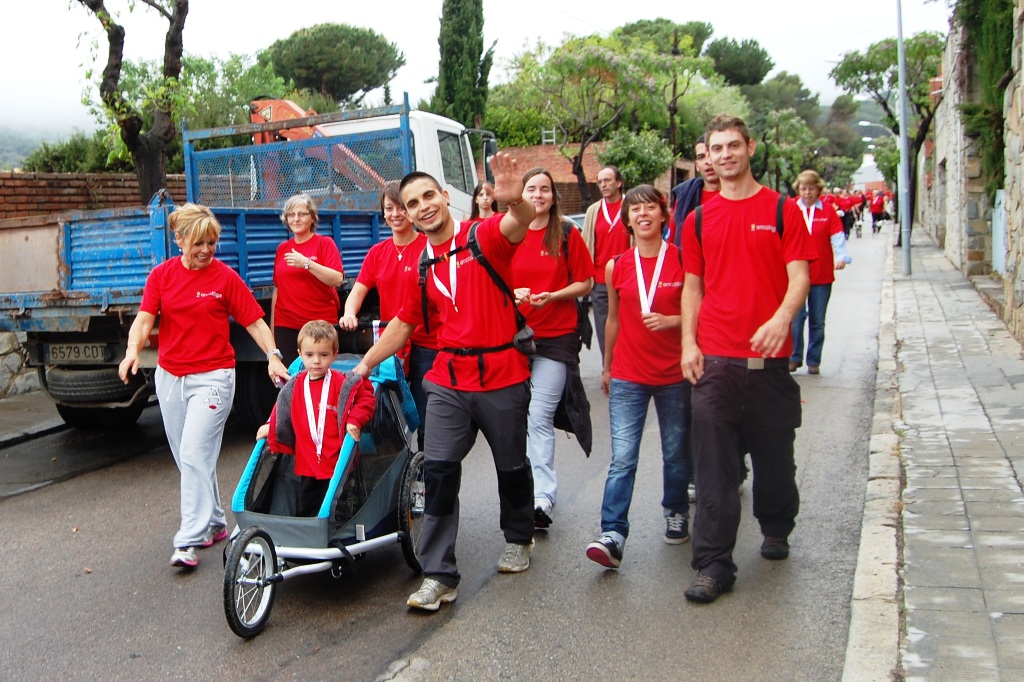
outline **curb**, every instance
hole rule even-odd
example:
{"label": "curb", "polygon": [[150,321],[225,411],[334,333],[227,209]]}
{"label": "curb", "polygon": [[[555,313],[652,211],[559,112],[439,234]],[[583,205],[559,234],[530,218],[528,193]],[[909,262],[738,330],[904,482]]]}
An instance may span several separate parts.
{"label": "curb", "polygon": [[896,678],[900,667],[901,604],[899,578],[899,541],[901,480],[900,439],[895,427],[900,420],[901,411],[898,387],[897,341],[895,331],[893,244],[887,246],[881,300],[878,365],[876,374],[875,401],[869,446],[869,469],[862,522],[861,537],[852,595],[849,631],[842,678],[843,682],[874,682]]}

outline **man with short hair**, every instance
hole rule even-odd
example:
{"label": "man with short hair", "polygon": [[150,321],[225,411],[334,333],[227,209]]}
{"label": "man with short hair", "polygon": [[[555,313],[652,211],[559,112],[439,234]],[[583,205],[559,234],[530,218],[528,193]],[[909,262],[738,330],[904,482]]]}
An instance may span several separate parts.
{"label": "man with short hair", "polygon": [[756,146],[741,119],[723,114],[709,122],[706,137],[712,163],[722,186],[718,197],[688,216],[683,226],[684,289],[682,295],[682,368],[684,377],[692,383],[692,440],[698,495],[692,531],[693,544],[692,565],[699,577],[684,593],[689,601],[708,603],[733,587],[737,568],[732,558],[740,519],[739,484],[742,466],[734,453],[749,450],[753,466],[754,512],[764,537],[760,552],[765,559],[784,560],[789,554],[788,536],[794,528],[799,506],[794,457],[795,431],[801,420],[800,387],[788,372],[792,321],[809,292],[809,262],[815,254],[796,203],[757,183],[749,166]]}
{"label": "man with short hair", "polygon": [[702,205],[716,196],[720,189],[720,182],[711,162],[711,158],[705,143],[705,137],[702,133],[695,143],[695,167],[699,175],[672,188],[673,222],[674,227],[672,241],[679,247],[682,243],[681,238],[682,226],[686,217],[698,206]]}
{"label": "man with short hair", "polygon": [[[494,175],[494,199],[508,206],[508,213],[494,215],[465,231],[450,214],[448,194],[430,174],[412,172],[401,181],[400,196],[411,222],[427,237],[418,285],[409,286],[402,307],[378,341],[353,370],[364,377],[383,360],[400,350],[423,319],[439,319],[437,333],[438,353],[422,384],[427,400],[424,446],[425,512],[417,553],[425,577],[419,590],[407,599],[409,607],[433,611],[456,599],[460,575],[456,565],[455,548],[458,529],[461,464],[480,430],[489,444],[497,472],[501,527],[507,544],[497,571],[514,574],[528,569],[534,534],[533,478],[526,450],[527,412],[530,399],[529,368],[526,357],[512,344],[517,331],[514,303],[493,278],[498,277],[511,290],[513,256],[535,214],[532,203],[523,200],[523,175],[509,155],[500,153],[490,159]],[[494,272],[492,276],[469,241],[471,237]]]}
{"label": "man with short hair", "polygon": [[608,312],[608,297],[605,279],[605,268],[608,262],[631,247],[631,237],[625,227],[620,215],[625,182],[617,166],[608,165],[602,168],[597,175],[597,184],[603,198],[590,206],[586,213],[582,234],[594,260],[594,284],[591,294],[595,323],[595,328],[602,359],[605,351],[605,328]]}

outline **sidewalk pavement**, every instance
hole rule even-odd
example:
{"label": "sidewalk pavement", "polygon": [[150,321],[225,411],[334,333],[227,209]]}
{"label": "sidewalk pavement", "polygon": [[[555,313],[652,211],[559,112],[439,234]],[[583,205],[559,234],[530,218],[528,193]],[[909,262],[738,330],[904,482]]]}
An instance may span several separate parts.
{"label": "sidewalk pavement", "polygon": [[900,668],[908,680],[1024,680],[1024,496],[1020,482],[1024,472],[1024,367],[1021,347],[975,289],[924,233],[913,234],[911,276],[902,275],[902,250],[890,248],[883,287],[875,416],[872,427],[871,460],[860,551],[855,581],[844,680],[901,680]]}
{"label": "sidewalk pavement", "polygon": [[[882,291],[875,412],[870,443],[870,465],[843,680],[871,682],[894,679],[921,680],[1024,680],[1024,525],[1024,362],[1022,348],[972,285],[951,264],[925,234],[917,232],[912,239],[912,276],[902,276],[901,250],[889,247]],[[64,426],[51,402],[41,391],[0,400],[0,446]]]}

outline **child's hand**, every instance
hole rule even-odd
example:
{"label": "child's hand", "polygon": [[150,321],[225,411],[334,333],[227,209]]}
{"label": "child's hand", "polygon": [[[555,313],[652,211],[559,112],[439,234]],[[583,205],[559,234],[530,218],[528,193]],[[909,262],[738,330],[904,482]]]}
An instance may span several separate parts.
{"label": "child's hand", "polygon": [[346,430],[349,435],[358,443],[360,439],[361,435],[361,428],[354,424],[350,423],[346,425]]}
{"label": "child's hand", "polygon": [[269,424],[262,424],[258,429],[256,433],[256,439],[259,440],[267,437],[269,433]]}

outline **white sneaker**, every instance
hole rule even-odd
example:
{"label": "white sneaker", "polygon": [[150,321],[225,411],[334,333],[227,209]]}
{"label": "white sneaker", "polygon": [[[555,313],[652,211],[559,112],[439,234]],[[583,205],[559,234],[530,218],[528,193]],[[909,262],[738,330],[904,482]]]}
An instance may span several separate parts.
{"label": "white sneaker", "polygon": [[457,598],[457,588],[448,586],[432,578],[425,578],[420,588],[408,598],[407,603],[409,607],[432,611],[437,611],[442,603],[454,602]]}
{"label": "white sneaker", "polygon": [[184,568],[196,568],[199,564],[199,558],[194,547],[176,548],[170,560],[170,565],[175,567]]}

